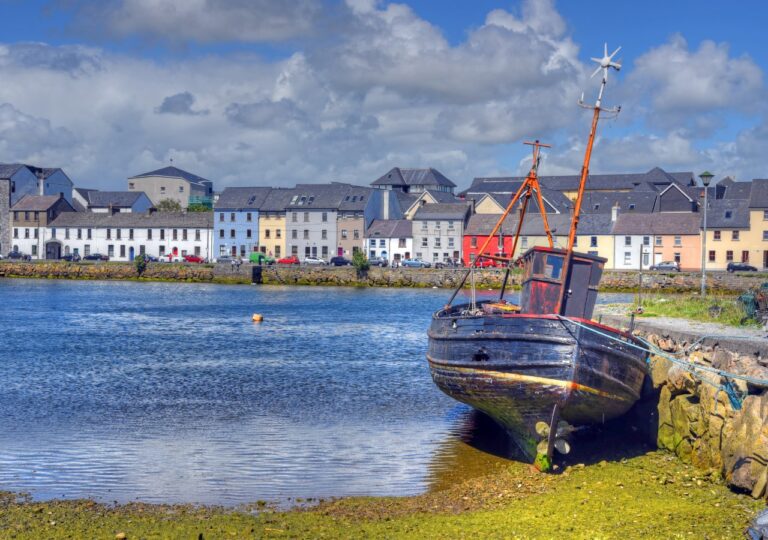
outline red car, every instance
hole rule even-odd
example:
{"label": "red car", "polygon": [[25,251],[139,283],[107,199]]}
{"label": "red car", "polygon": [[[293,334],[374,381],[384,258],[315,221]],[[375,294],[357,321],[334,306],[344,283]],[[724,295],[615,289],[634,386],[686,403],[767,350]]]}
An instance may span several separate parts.
{"label": "red car", "polygon": [[294,265],[292,264],[298,265],[300,264],[300,260],[295,256],[287,256],[289,257],[282,258],[277,260],[277,264]]}
{"label": "red car", "polygon": [[497,263],[493,259],[482,258],[476,262],[475,266],[478,268],[486,268],[493,267],[493,268],[497,267]]}
{"label": "red car", "polygon": [[194,255],[185,255],[184,257],[184,261],[190,263],[203,263],[204,259],[198,256]]}

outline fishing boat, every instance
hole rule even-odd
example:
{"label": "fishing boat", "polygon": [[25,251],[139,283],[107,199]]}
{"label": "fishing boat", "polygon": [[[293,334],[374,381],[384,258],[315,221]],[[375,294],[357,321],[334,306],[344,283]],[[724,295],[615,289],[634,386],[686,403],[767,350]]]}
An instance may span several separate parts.
{"label": "fishing boat", "polygon": [[[544,471],[552,469],[554,451],[566,453],[570,450],[568,435],[580,426],[603,422],[624,415],[638,399],[647,370],[646,353],[638,340],[629,333],[591,320],[606,258],[574,251],[580,212],[598,120],[602,114],[618,114],[619,109],[608,109],[601,106],[609,69],[620,69],[620,64],[613,59],[620,48],[609,55],[606,44],[603,58],[592,58],[600,64],[593,75],[602,71],[602,79],[594,111],[566,248],[555,247],[547,220],[538,179],[541,147],[549,147],[537,141],[528,143],[533,147],[532,165],[528,175],[512,198],[447,304],[433,315],[428,333],[429,345],[427,356],[433,380],[448,395],[489,415],[506,429],[525,455]],[[477,301],[474,286],[475,270],[484,258],[507,267],[498,299]],[[530,248],[518,259],[513,258],[529,203],[533,197],[536,201],[549,245]],[[513,209],[519,212],[510,257],[485,253]],[[519,306],[504,299],[511,268],[517,264],[523,267],[523,278]],[[471,282],[470,302],[453,305],[454,300],[469,278]]]}

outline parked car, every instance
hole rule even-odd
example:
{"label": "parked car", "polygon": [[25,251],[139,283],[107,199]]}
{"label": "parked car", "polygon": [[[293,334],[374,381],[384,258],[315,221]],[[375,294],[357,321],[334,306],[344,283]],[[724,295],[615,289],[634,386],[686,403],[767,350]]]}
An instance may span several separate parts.
{"label": "parked car", "polygon": [[249,262],[253,264],[262,265],[271,265],[275,263],[275,258],[267,255],[266,253],[258,252],[251,252],[249,255]]}
{"label": "parked car", "polygon": [[277,260],[277,264],[290,265],[299,265],[300,263],[298,257],[294,256],[288,256]]}
{"label": "parked car", "polygon": [[424,268],[431,268],[431,263],[424,261],[420,259],[406,259],[401,262],[403,267]]}
{"label": "parked car", "polygon": [[387,267],[389,263],[388,262],[387,258],[383,257],[373,257],[369,259],[369,264],[372,266]]}
{"label": "parked car", "polygon": [[82,257],[82,260],[95,261],[109,261],[109,256],[98,253],[92,253]]}
{"label": "parked car", "polygon": [[340,256],[335,256],[337,257],[332,257],[329,262],[330,265],[335,266],[348,266],[352,265],[352,262],[344,257]]}
{"label": "parked car", "polygon": [[80,255],[76,253],[71,253],[73,254],[67,254],[61,257],[61,259],[66,261],[73,262],[77,262],[81,260],[81,256]]}
{"label": "parked car", "polygon": [[675,261],[664,261],[651,266],[649,270],[656,271],[670,271],[679,272],[680,270],[679,264]]}
{"label": "parked car", "polygon": [[159,262],[159,261],[158,257],[153,256],[146,254],[144,254],[144,258],[146,262]]}
{"label": "parked car", "polygon": [[476,262],[475,267],[478,268],[494,268],[498,266],[497,262],[492,259],[485,258],[481,258]]}
{"label": "parked car", "polygon": [[448,259],[443,261],[435,263],[435,268],[458,268],[463,267],[463,261],[459,260]]}
{"label": "parked car", "polygon": [[184,262],[193,263],[195,263],[199,264],[204,262],[203,258],[199,256],[191,254],[188,254],[183,257]]}
{"label": "parked car", "polygon": [[222,264],[231,264],[232,260],[234,259],[232,256],[228,255],[221,255],[215,259],[215,262]]}
{"label": "parked car", "polygon": [[740,263],[730,262],[727,266],[727,271],[731,273],[739,271],[752,271],[756,272],[757,268],[746,263]]}
{"label": "parked car", "polygon": [[31,260],[31,256],[27,254],[17,251],[11,251],[10,253],[9,251],[7,258],[11,260],[18,260],[27,261]]}
{"label": "parked car", "polygon": [[325,265],[328,263],[323,259],[318,257],[314,257],[310,256],[311,257],[306,257],[303,262],[304,264],[311,265]]}

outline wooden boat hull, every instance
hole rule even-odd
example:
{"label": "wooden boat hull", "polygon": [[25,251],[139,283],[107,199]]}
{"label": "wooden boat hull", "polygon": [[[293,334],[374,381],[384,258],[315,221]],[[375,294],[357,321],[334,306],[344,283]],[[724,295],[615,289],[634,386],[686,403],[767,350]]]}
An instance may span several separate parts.
{"label": "wooden boat hull", "polygon": [[639,398],[646,371],[646,353],[633,347],[634,338],[615,329],[584,320],[578,322],[601,333],[596,333],[574,323],[551,315],[500,314],[472,316],[460,316],[466,306],[453,306],[449,311],[436,312],[430,325],[428,358],[433,381],[446,394],[491,416],[508,430],[522,451],[533,460],[536,454],[536,445],[542,438],[535,433],[535,423],[543,421],[549,424],[554,406],[558,406],[560,418],[572,425],[599,423],[623,415]]}

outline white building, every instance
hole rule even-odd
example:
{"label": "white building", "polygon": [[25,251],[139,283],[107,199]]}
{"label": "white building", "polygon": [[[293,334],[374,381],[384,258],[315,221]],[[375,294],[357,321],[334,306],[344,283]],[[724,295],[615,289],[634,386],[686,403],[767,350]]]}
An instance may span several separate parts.
{"label": "white building", "polygon": [[73,200],[76,210],[81,211],[102,212],[106,213],[116,210],[120,212],[147,212],[152,207],[152,203],[146,194],[142,192],[118,191],[104,191],[82,188],[75,188],[73,191]]}
{"label": "white building", "polygon": [[[131,261],[139,254],[180,259],[185,255],[196,255],[209,260],[213,255],[213,214],[209,212],[176,213],[169,212],[127,213],[116,212],[112,213],[68,212],[60,215],[41,231],[44,246],[52,242],[60,244],[61,255],[76,254],[83,256],[96,253],[109,256],[110,260]],[[19,250],[25,253],[31,253],[31,245],[28,249],[19,239]]]}
{"label": "white building", "polygon": [[412,224],[413,246],[415,257],[431,263],[453,260],[462,260],[463,236],[464,227],[470,212],[470,205],[466,203],[423,204],[414,215]]}
{"label": "white building", "polygon": [[413,246],[412,223],[407,220],[374,220],[366,232],[366,251],[368,258],[382,257],[386,259],[391,266],[394,261],[400,262],[405,259],[412,258]]}

